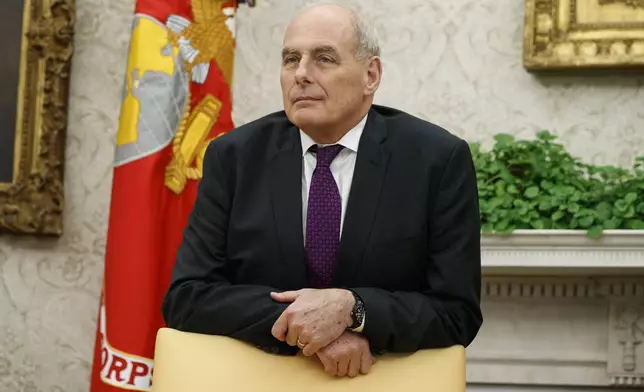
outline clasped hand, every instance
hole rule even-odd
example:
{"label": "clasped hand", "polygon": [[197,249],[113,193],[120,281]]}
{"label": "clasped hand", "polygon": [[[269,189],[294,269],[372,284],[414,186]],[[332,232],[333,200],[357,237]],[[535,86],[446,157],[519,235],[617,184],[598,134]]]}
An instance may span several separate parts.
{"label": "clasped hand", "polygon": [[291,345],[300,347],[304,355],[309,356],[316,354],[324,366],[327,374],[342,376],[348,375],[354,377],[360,372],[366,374],[370,370],[373,360],[367,339],[360,335],[346,330],[352,323],[350,314],[355,302],[353,296],[349,291],[338,289],[303,289],[278,293],[272,293],[271,297],[276,301],[290,304],[273,325],[272,333],[274,337]]}

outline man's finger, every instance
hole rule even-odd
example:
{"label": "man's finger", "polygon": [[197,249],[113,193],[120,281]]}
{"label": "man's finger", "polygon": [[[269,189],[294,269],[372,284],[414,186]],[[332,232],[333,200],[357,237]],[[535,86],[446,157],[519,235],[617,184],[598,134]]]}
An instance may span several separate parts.
{"label": "man's finger", "polygon": [[280,293],[273,292],[271,293],[271,297],[275,300],[279,302],[292,302],[296,300],[301,294],[302,293],[298,290],[299,291],[287,291]]}
{"label": "man's finger", "polygon": [[273,336],[277,339],[281,341],[285,341],[288,327],[288,321],[285,313],[282,313],[276,321],[273,326],[271,332]]}
{"label": "man's finger", "polygon": [[361,357],[361,364],[360,369],[361,373],[366,374],[368,374],[371,369],[372,364],[373,362],[373,358],[369,350],[364,350]]}
{"label": "man's finger", "polygon": [[325,346],[320,345],[320,340],[315,338],[308,342],[307,341],[305,347],[302,351],[302,353],[306,356],[311,356],[315,354],[321,349]]}
{"label": "man's finger", "polygon": [[337,376],[343,377],[347,375],[349,368],[349,363],[350,357],[345,355],[344,354],[338,363],[337,368]]}
{"label": "man's finger", "polygon": [[[291,323],[286,334],[286,342],[291,346],[296,346],[298,341],[298,338],[300,338],[301,328],[293,323]],[[302,344],[306,344],[307,342],[303,340],[299,340]]]}
{"label": "man's finger", "polygon": [[361,361],[362,363],[361,355],[353,355],[349,362],[348,374],[349,377],[355,377],[360,373],[361,367]]}
{"label": "man's finger", "polygon": [[331,375],[335,375],[337,372],[337,364],[333,359],[326,355],[319,355],[318,357],[324,366],[324,370],[327,374]]}

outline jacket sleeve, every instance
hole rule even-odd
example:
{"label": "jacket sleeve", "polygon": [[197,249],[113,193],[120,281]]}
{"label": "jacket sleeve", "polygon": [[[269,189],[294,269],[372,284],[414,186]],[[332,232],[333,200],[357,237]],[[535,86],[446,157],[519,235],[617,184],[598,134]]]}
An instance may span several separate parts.
{"label": "jacket sleeve", "polygon": [[273,324],[288,305],[275,302],[269,294],[277,289],[265,286],[232,284],[233,268],[226,256],[227,230],[233,198],[233,185],[220,156],[219,145],[216,140],[211,142],[204,157],[203,176],[199,183],[197,195],[177,254],[170,285],[162,304],[162,313],[168,327],[189,332],[228,336],[253,344],[273,353],[294,354],[296,349],[274,338],[271,333]]}
{"label": "jacket sleeve", "polygon": [[395,352],[412,352],[419,349],[447,347],[455,345],[467,346],[473,341],[482,323],[482,313],[480,307],[481,274],[480,223],[476,174],[469,148],[466,142],[459,140],[444,168],[436,194],[430,196],[433,210],[428,217],[428,256],[426,274],[426,289],[421,292],[392,292],[376,288],[353,288],[363,299],[366,317],[363,331],[374,349]]}

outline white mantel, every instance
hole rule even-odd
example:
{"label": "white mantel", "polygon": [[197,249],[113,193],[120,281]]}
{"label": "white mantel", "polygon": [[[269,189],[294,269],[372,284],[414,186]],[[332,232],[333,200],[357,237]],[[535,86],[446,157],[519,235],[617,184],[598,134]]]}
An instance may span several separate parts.
{"label": "white mantel", "polygon": [[589,239],[584,231],[560,230],[521,230],[507,236],[487,235],[482,237],[482,258],[484,279],[483,292],[484,325],[477,339],[468,349],[468,381],[472,383],[577,386],[620,386],[644,389],[644,231],[622,230],[606,231],[600,239]]}
{"label": "white mantel", "polygon": [[519,230],[510,235],[487,235],[482,237],[482,262],[485,275],[507,274],[516,275],[553,274],[558,276],[571,274],[580,275],[619,275],[644,274],[644,230],[607,230],[600,239],[592,239],[587,236],[585,231],[577,230]]}

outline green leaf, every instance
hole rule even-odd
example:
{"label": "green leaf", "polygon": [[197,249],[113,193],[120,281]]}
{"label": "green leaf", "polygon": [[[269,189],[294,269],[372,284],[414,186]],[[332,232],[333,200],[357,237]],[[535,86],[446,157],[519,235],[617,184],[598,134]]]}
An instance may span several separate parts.
{"label": "green leaf", "polygon": [[635,230],[644,230],[644,220],[628,220],[626,224],[627,228]]}
{"label": "green leaf", "polygon": [[532,199],[538,196],[539,194],[539,189],[540,188],[532,186],[534,187],[527,188],[524,194],[527,198]]}
{"label": "green leaf", "polygon": [[499,207],[503,204],[503,200],[501,198],[495,197],[491,199],[488,206],[491,209],[495,209]]}
{"label": "green leaf", "polygon": [[587,217],[580,218],[579,221],[579,226],[583,228],[588,228],[593,224],[594,220],[594,218],[590,216],[585,216]]}
{"label": "green leaf", "polygon": [[587,236],[591,238],[596,239],[601,237],[603,233],[603,230],[601,226],[594,226],[587,231]]}
{"label": "green leaf", "polygon": [[544,211],[546,211],[552,208],[552,205],[549,199],[544,199],[540,201],[539,206],[539,210]]}
{"label": "green leaf", "polygon": [[563,218],[564,217],[564,213],[561,211],[557,211],[552,215],[551,219],[555,222]]}
{"label": "green leaf", "polygon": [[503,219],[495,224],[494,226],[494,230],[500,232],[502,232],[508,228],[509,224],[509,220],[507,219]]}
{"label": "green leaf", "polygon": [[556,196],[559,197],[561,197],[565,195],[565,187],[561,185],[556,185],[551,189],[551,193]]}
{"label": "green leaf", "polygon": [[644,215],[644,202],[638,204],[636,208],[636,213]]}
{"label": "green leaf", "polygon": [[497,147],[502,148],[507,146],[513,143],[515,140],[514,136],[510,135],[510,134],[501,133],[494,136],[494,140],[496,141],[497,145]]}
{"label": "green leaf", "polygon": [[549,141],[553,141],[557,139],[557,136],[546,130],[543,130],[537,133],[537,138],[541,140],[549,142]]}
{"label": "green leaf", "polygon": [[574,214],[580,211],[580,206],[577,204],[569,204],[567,207],[568,211]]}
{"label": "green leaf", "polygon": [[508,225],[507,227],[502,230],[499,230],[499,233],[502,234],[509,234],[513,232],[516,228],[514,225]]}
{"label": "green leaf", "polygon": [[493,233],[494,231],[493,225],[488,223],[487,224],[483,224],[481,227],[481,231],[484,233]]}
{"label": "green leaf", "polygon": [[615,202],[615,209],[619,212],[625,212],[628,208],[628,203],[624,200],[619,200]]}
{"label": "green leaf", "polygon": [[539,219],[541,220],[532,221],[531,224],[534,229],[540,230],[545,229],[545,224],[544,220]]}
{"label": "green leaf", "polygon": [[608,230],[612,230],[616,229],[620,226],[621,222],[621,219],[614,217],[610,219],[603,222],[603,225],[604,229]]}
{"label": "green leaf", "polygon": [[581,217],[597,217],[597,215],[596,211],[593,210],[588,208],[583,208],[579,211],[578,215]]}
{"label": "green leaf", "polygon": [[552,188],[553,188],[553,183],[547,180],[542,180],[540,184],[541,188],[546,189],[544,190],[548,190]]}
{"label": "green leaf", "polygon": [[612,213],[612,205],[606,202],[600,202],[597,207],[596,211],[600,220],[607,220],[611,218],[613,214]]}

